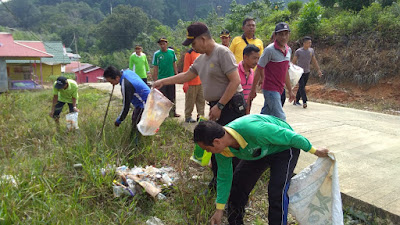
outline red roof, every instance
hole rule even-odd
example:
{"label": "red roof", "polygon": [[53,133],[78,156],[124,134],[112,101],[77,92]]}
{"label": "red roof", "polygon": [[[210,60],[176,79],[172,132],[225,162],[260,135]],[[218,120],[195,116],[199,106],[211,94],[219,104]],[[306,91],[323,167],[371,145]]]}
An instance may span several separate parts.
{"label": "red roof", "polygon": [[19,42],[14,41],[12,34],[6,33],[0,33],[0,57],[8,57],[12,58],[19,57],[23,57],[50,58],[54,56],[45,52],[21,43]]}
{"label": "red roof", "polygon": [[47,53],[46,49],[45,48],[44,43],[40,41],[21,41],[17,40],[14,42],[21,44],[22,44],[35,49],[43,52]]}

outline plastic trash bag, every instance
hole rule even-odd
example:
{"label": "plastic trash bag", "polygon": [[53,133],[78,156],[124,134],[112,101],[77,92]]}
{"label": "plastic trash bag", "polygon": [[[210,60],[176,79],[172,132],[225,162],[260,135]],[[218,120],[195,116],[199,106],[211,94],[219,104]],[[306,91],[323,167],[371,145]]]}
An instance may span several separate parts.
{"label": "plastic trash bag", "polygon": [[174,104],[159,91],[159,90],[152,88],[148,96],[141,119],[137,126],[138,130],[142,135],[147,136],[154,135],[158,130],[160,126],[168,115],[173,105]]}
{"label": "plastic trash bag", "polygon": [[329,224],[336,225],[343,225],[343,217],[342,204],[339,185],[338,169],[334,155],[330,152],[328,157],[318,158],[316,162],[303,170],[291,179],[290,187],[288,191],[289,199],[289,213],[291,213],[301,225],[325,225]]}
{"label": "plastic trash bag", "polygon": [[290,81],[292,88],[298,83],[301,77],[304,72],[304,69],[290,62],[289,67],[289,73]]}
{"label": "plastic trash bag", "polygon": [[78,112],[71,112],[73,113],[69,113],[66,115],[66,119],[67,129],[68,131],[72,131],[74,129],[79,129],[78,124]]}

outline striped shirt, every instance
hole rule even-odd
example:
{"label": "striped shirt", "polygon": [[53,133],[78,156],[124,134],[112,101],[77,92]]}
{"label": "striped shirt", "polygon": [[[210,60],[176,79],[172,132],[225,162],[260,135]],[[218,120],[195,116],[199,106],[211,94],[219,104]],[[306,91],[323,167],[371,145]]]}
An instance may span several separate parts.
{"label": "striped shirt", "polygon": [[243,61],[241,61],[238,66],[238,70],[241,81],[241,83],[243,90],[244,97],[246,101],[247,101],[249,94],[251,90],[254,78],[254,72],[252,68],[250,68],[250,72],[248,76],[246,78],[245,69],[244,71]]}

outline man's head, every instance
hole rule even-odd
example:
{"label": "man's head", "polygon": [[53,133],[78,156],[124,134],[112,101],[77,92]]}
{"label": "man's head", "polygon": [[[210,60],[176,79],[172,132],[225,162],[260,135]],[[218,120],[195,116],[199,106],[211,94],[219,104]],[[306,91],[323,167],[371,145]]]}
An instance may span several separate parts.
{"label": "man's head", "polygon": [[168,45],[168,40],[164,37],[160,37],[162,38],[159,38],[157,42],[163,52],[167,51]]}
{"label": "man's head", "polygon": [[121,72],[116,68],[113,66],[108,66],[105,70],[103,76],[106,80],[108,82],[114,85],[117,85],[120,81],[121,76]]}
{"label": "man's head", "polygon": [[225,45],[223,46],[229,47],[230,41],[230,33],[229,31],[225,29],[226,30],[221,31],[220,36],[222,45]]}
{"label": "man's head", "polygon": [[290,33],[290,29],[288,24],[283,22],[281,22],[277,24],[275,28],[275,37],[276,43],[277,41],[279,45],[283,46],[287,44],[289,40]]}
{"label": "man's head", "polygon": [[140,55],[142,51],[142,46],[138,44],[135,46],[135,51],[137,55]]}
{"label": "man's head", "polygon": [[260,50],[257,46],[250,44],[246,46],[243,51],[243,64],[250,68],[254,68],[257,64],[260,57]]}
{"label": "man's head", "polygon": [[198,144],[201,148],[209,152],[215,153],[219,153],[223,151],[227,146],[223,140],[222,139],[226,134],[224,128],[220,125],[214,121],[207,120],[209,121],[202,121],[195,127],[194,132],[194,142]]}
{"label": "man's head", "polygon": [[56,89],[64,89],[68,88],[68,84],[67,79],[66,77],[61,76],[57,78],[55,86]]}
{"label": "man's head", "polygon": [[310,36],[305,36],[303,39],[303,48],[307,49],[311,47],[312,43],[312,40]]}
{"label": "man's head", "polygon": [[187,38],[182,44],[182,45],[187,46],[191,44],[192,44],[192,48],[197,52],[201,54],[202,54],[206,53],[207,43],[208,41],[212,39],[210,32],[207,26],[203,23],[199,22],[195,22],[188,26],[187,31]]}
{"label": "man's head", "polygon": [[247,35],[247,37],[252,36],[250,37],[254,36],[256,30],[256,26],[255,19],[253,18],[246,18],[243,22],[242,29],[246,37]]}

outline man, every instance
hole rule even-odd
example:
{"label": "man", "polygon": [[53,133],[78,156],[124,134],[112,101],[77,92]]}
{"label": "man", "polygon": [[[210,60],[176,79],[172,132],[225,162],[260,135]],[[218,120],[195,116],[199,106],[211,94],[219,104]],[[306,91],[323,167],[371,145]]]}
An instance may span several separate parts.
{"label": "man", "polygon": [[130,104],[134,105],[134,110],[132,114],[132,127],[136,128],[137,123],[140,121],[144,108],[145,103],[150,92],[150,90],[146,83],[134,72],[130,70],[125,70],[121,75],[121,71],[112,66],[108,66],[104,72],[103,76],[106,80],[114,86],[120,83],[121,87],[121,91],[123,98],[123,108],[120,114],[117,118],[115,122],[115,126],[119,126],[125,119],[128,113],[130,108]]}
{"label": "man", "polygon": [[231,36],[230,38],[230,33],[229,31],[225,29],[226,30],[221,31],[220,36],[222,46],[223,45],[227,47],[229,47]]}
{"label": "man", "polygon": [[243,22],[242,30],[244,31],[243,35],[242,36],[238,36],[233,39],[231,44],[230,46],[230,50],[234,53],[236,60],[237,64],[238,63],[243,60],[243,51],[245,47],[249,44],[252,44],[256,46],[260,49],[260,56],[263,52],[263,42],[259,39],[255,37],[256,26],[255,19],[253,18],[246,18]]}
{"label": "man", "polygon": [[311,37],[307,36],[306,35],[303,39],[303,47],[302,47],[297,50],[296,51],[292,61],[293,64],[296,64],[304,69],[304,72],[301,77],[299,81],[299,87],[296,96],[296,98],[293,104],[296,105],[301,105],[299,102],[301,96],[303,103],[303,108],[307,108],[307,97],[305,87],[307,83],[310,73],[310,65],[311,61],[314,65],[316,69],[317,67],[319,77],[323,76],[322,75],[322,71],[321,71],[315,56],[314,50],[315,49],[311,48],[312,42]]}
{"label": "man", "polygon": [[290,79],[288,71],[291,54],[291,49],[287,44],[289,40],[290,31],[289,27],[286,23],[282,22],[276,25],[275,30],[275,41],[269,45],[267,47],[260,58],[256,70],[251,92],[250,92],[249,96],[251,100],[256,96],[256,85],[262,77],[263,79],[263,83],[262,87],[265,100],[264,105],[261,111],[261,114],[273,115],[283,120],[287,120],[282,108],[281,95],[284,89],[285,83],[289,94],[289,102],[294,101],[294,96],[290,82]]}
{"label": "man", "polygon": [[[195,123],[201,117],[199,116],[204,116],[205,100],[204,101],[203,90],[202,85],[199,76],[197,76],[188,82],[184,83],[183,89],[185,93],[185,122],[190,123]],[[184,61],[183,72],[187,72],[194,61],[200,54],[196,52],[192,48],[184,55]],[[197,120],[192,119],[192,112],[195,104],[196,104],[197,116]]]}
{"label": "man", "polygon": [[[170,84],[183,83],[195,78],[198,74],[202,83],[204,96],[205,100],[209,102],[210,107],[209,120],[215,121],[219,124],[224,125],[245,114],[245,102],[242,91],[243,90],[240,84],[240,80],[234,56],[228,48],[216,43],[212,37],[208,28],[204,23],[196,22],[187,27],[188,37],[182,44],[186,46],[191,44],[193,49],[197,52],[201,54],[195,61],[188,71],[169,78],[158,80],[153,85],[156,89]],[[216,184],[217,165],[215,160],[215,156],[212,156],[212,169],[215,176],[208,186],[211,190],[215,188]],[[235,159],[234,165],[239,162]]]}
{"label": "man", "polygon": [[[178,73],[177,66],[176,64],[177,58],[173,49],[168,47],[168,43],[167,38],[163,37],[158,40],[158,45],[160,46],[160,50],[156,51],[153,56],[153,60],[152,64],[154,65],[153,72],[153,80],[156,81],[160,79],[171,77]],[[170,85],[166,85],[159,89],[170,101],[175,103],[176,93],[175,84]],[[180,117],[180,115],[176,113],[176,109],[174,104],[172,111],[171,109],[172,115],[170,116],[176,117]]]}
{"label": "man", "polygon": [[133,71],[147,84],[147,74],[151,73],[150,72],[150,70],[148,62],[146,55],[142,52],[142,46],[140,45],[136,45],[135,48],[135,53],[134,53],[130,56],[129,63],[129,69]]}
{"label": "man", "polygon": [[250,44],[244,48],[243,53],[243,61],[240,62],[238,66],[238,71],[240,76],[242,88],[243,88],[244,97],[247,103],[246,110],[246,114],[250,113],[251,106],[251,102],[250,102],[248,97],[253,83],[254,75],[253,68],[256,66],[260,56],[260,49],[254,45]]}
{"label": "man", "polygon": [[58,79],[54,82],[53,89],[53,95],[52,108],[50,113],[48,114],[54,119],[57,124],[59,124],[59,122],[60,114],[62,110],[64,105],[67,103],[69,107],[69,111],[70,113],[75,112],[79,112],[78,107],[77,109],[78,99],[78,87],[77,82],[71,79],[67,79],[66,77],[61,76],[57,78]]}
{"label": "man", "polygon": [[[321,157],[327,157],[328,149],[315,149],[306,138],[294,132],[290,125],[283,121],[275,117],[266,115],[254,114],[239,118],[228,124],[224,127],[212,121],[203,121],[198,124],[194,131],[194,142],[207,151],[215,154],[218,165],[218,174],[216,207],[217,209],[211,219],[211,224],[221,224],[221,220],[225,205],[228,201],[228,218],[229,224],[243,224],[243,219],[245,211],[245,206],[248,200],[248,196],[256,183],[265,170],[270,166],[270,180],[268,186],[268,195],[269,205],[268,218],[269,224],[287,224],[287,214],[289,201],[287,191],[289,188],[291,176],[297,163],[298,157],[301,149]],[[231,157],[236,157],[242,160],[233,172],[231,165]]]}

